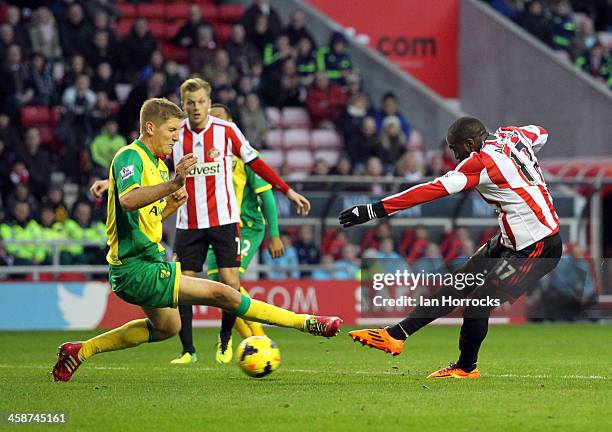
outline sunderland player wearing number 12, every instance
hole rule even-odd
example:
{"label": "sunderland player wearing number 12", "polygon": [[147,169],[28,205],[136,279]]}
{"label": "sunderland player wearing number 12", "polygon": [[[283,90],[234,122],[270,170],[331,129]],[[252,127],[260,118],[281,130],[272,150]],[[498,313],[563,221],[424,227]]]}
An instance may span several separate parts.
{"label": "sunderland player wearing number 12", "polygon": [[484,283],[461,290],[446,285],[429,297],[438,301],[438,306],[417,306],[406,319],[393,326],[382,329],[368,329],[349,332],[354,340],[394,355],[400,354],[408,337],[437,318],[447,315],[456,307],[451,303],[460,303],[466,299],[475,301],[464,308],[459,341],[460,356],[457,362],[430,374],[428,378],[477,378],[481,376],[476,364],[479,349],[487,334],[489,317],[497,302],[514,301],[541,278],[555,268],[562,254],[562,243],[559,233],[559,220],[535,155],[547,141],[548,132],[540,126],[502,127],[490,134],[479,119],[465,117],[459,119],[449,127],[446,139],[456,158],[461,161],[455,169],[429,183],[421,184],[372,204],[360,205],[344,210],[340,215],[340,223],[345,227],[364,223],[372,219],[390,216],[402,210],[459,192],[475,188],[487,203],[497,210],[501,233],[493,237],[474,254],[456,273],[484,275]]}
{"label": "sunderland player wearing number 12", "polygon": [[320,317],[297,314],[250,298],[225,284],[182,275],[180,263],[164,261],[164,249],[160,243],[162,235],[162,222],[186,201],[187,193],[184,187],[188,176],[199,160],[190,152],[184,154],[175,164],[175,176],[170,179],[167,167],[160,157],[170,154],[177,140],[185,113],[169,100],[156,98],[145,101],[140,112],[140,137],[133,143],[121,149],[114,157],[110,167],[107,219],[109,281],[115,294],[127,302],[140,306],[147,318],[131,321],[117,328],[83,342],[66,342],[59,347],[58,359],[51,372],[55,381],[69,381],[82,363],[96,354],[134,347],[147,342],[155,342],[170,338],[178,333],[181,324],[177,305],[208,305],[221,308],[235,315],[250,320],[296,329],[316,335],[329,337],[337,334],[341,320],[335,317]]}

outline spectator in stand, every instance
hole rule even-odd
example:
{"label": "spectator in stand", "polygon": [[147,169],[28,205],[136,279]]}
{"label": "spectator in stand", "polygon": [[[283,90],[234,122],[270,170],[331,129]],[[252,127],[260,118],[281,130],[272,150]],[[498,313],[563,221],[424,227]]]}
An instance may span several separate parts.
{"label": "spectator in stand", "polygon": [[[11,169],[15,162],[15,155],[13,150],[7,147],[5,141],[0,136],[0,202],[2,196],[6,196],[9,192],[12,187],[9,176]],[[0,210],[2,207],[0,204]]]}
{"label": "spectator in stand", "polygon": [[32,14],[32,23],[30,27],[29,33],[32,51],[41,54],[47,59],[53,61],[61,59],[62,55],[62,50],[60,40],[60,34],[54,18],[49,9],[45,7],[40,7]]}
{"label": "spectator in stand", "polygon": [[300,279],[300,273],[296,268],[300,263],[298,259],[298,254],[290,237],[284,234],[281,237],[282,242],[285,247],[285,253],[281,256],[275,259],[272,258],[267,248],[263,248],[262,257],[262,261],[265,266],[271,266],[285,269],[285,271],[278,270],[276,269],[267,271],[267,278],[273,280],[288,279],[286,278],[296,279]]}
{"label": "spectator in stand", "polygon": [[20,7],[13,5],[9,5],[6,9],[5,21],[11,26],[13,32],[14,42],[18,44],[22,49],[24,53],[28,53],[30,49],[30,38],[27,24],[23,22]]}
{"label": "spectator in stand", "polygon": [[571,55],[571,51],[574,41],[576,33],[576,27],[572,17],[572,11],[570,2],[567,0],[556,0],[551,8],[552,14],[550,18],[552,37],[552,47],[556,50],[564,51]]}
{"label": "spectator in stand", "polygon": [[146,99],[163,96],[163,92],[165,87],[165,75],[160,72],[154,72],[147,81],[139,84],[132,89],[124,105],[122,106],[119,118],[119,127],[122,134],[129,137],[133,131],[138,131],[138,123],[140,108]]}
{"label": "spectator in stand", "polygon": [[294,53],[289,41],[288,35],[280,34],[275,39],[274,43],[268,43],[264,48],[263,56],[264,74],[280,69],[280,66],[283,61],[289,58],[293,58]]}
{"label": "spectator in stand", "polygon": [[77,54],[86,55],[90,47],[90,42],[92,38],[92,28],[86,20],[81,4],[77,3],[72,3],[68,10],[67,19],[60,25],[60,38],[63,55],[67,57],[73,56]]}
{"label": "spectator in stand", "polygon": [[544,7],[541,0],[533,0],[528,3],[524,11],[517,19],[518,24],[543,42],[548,46],[552,46],[552,32],[549,21],[545,15]]}
{"label": "spectator in stand", "polygon": [[423,226],[418,226],[415,231],[415,238],[406,257],[406,258],[410,264],[417,260],[423,257],[430,243],[428,237],[428,233],[427,229]]}
{"label": "spectator in stand", "polygon": [[311,41],[308,38],[304,37],[298,41],[296,51],[296,64],[297,70],[301,78],[302,85],[306,87],[312,84],[317,67],[316,62],[316,51]]}
{"label": "spectator in stand", "polygon": [[612,70],[612,58],[610,54],[606,52],[600,43],[596,43],[590,50],[588,50],[578,57],[575,62],[576,66],[583,70],[593,77],[601,81],[605,84],[607,84]]}
{"label": "spectator in stand", "polygon": [[[376,157],[371,157],[367,159],[366,166],[366,170],[364,175],[372,177],[378,177],[380,178],[384,176],[384,166],[380,158]],[[376,195],[382,194],[385,190],[385,187],[378,182],[374,181],[367,186],[370,193]]]}
{"label": "spectator in stand", "polygon": [[[18,130],[12,125],[10,117],[6,113],[0,112],[0,141],[4,142],[7,149],[12,153],[14,153],[14,149],[21,147],[22,142]],[[8,170],[3,173],[7,174]]]}
{"label": "spectator in stand", "polygon": [[270,5],[268,0],[254,0],[252,5],[246,10],[242,18],[241,22],[248,34],[256,32],[259,18],[264,17],[272,35],[274,36],[282,31],[282,23],[279,15],[274,8]]}
{"label": "spectator in stand", "polygon": [[247,34],[249,38],[253,44],[257,49],[260,55],[263,56],[264,48],[269,44],[274,43],[276,35],[269,27],[268,18],[264,15],[258,15],[255,20],[255,25],[254,30],[250,31],[245,27],[247,30]]}
{"label": "spectator in stand", "polygon": [[240,73],[242,75],[250,74],[251,64],[260,59],[260,54],[257,48],[246,37],[246,32],[242,24],[234,24],[229,38],[225,45],[225,49],[229,55],[232,63]]}
{"label": "spectator in stand", "polygon": [[53,209],[55,213],[55,217],[56,221],[61,223],[68,218],[69,214],[66,205],[64,201],[64,193],[62,189],[58,186],[52,186],[49,191],[47,197],[43,200],[43,204],[49,206]]}
{"label": "spectator in stand", "polygon": [[600,43],[599,38],[595,30],[594,21],[590,18],[586,18],[581,21],[577,27],[577,36],[575,39],[574,48],[574,52],[578,55],[593,48],[596,44]]}
{"label": "spectator in stand", "polygon": [[24,147],[17,148],[17,155],[20,160],[24,162],[28,169],[29,175],[29,182],[38,198],[42,198],[47,193],[49,178],[49,173],[52,169],[51,159],[49,153],[44,149],[40,149],[41,141],[39,130],[35,128],[28,128],[25,133]]}
{"label": "spectator in stand", "polygon": [[62,93],[68,88],[75,85],[78,76],[88,74],[88,69],[85,61],[85,57],[81,55],[76,55],[71,58],[70,59],[67,70],[65,72],[62,78],[62,87],[61,89]]}
{"label": "spectator in stand", "polygon": [[358,134],[362,124],[367,115],[369,107],[368,98],[363,94],[358,94],[350,97],[348,104],[343,112],[341,122],[341,129],[343,138],[345,143],[349,143],[357,133]]}
{"label": "spectator in stand", "polygon": [[202,25],[197,28],[195,43],[189,50],[189,58],[188,63],[190,71],[195,72],[203,70],[204,66],[212,62],[214,57],[215,50],[217,45],[214,39],[214,33],[212,27],[207,25]]}
{"label": "spectator in stand", "polygon": [[183,79],[179,71],[179,66],[174,60],[170,60],[165,63],[163,68],[166,78],[166,92],[171,93],[178,93],[180,85],[182,83]]}
{"label": "spectator in stand", "polygon": [[348,176],[353,175],[353,170],[352,165],[350,159],[346,155],[342,155],[339,159],[335,167],[334,166],[330,172],[330,175],[335,175]]}
{"label": "spectator in stand", "polygon": [[11,44],[15,44],[19,45],[15,39],[13,29],[11,25],[7,23],[0,23],[0,59],[6,58],[8,48]]}
{"label": "spectator in stand", "polygon": [[244,105],[240,112],[241,129],[249,143],[256,148],[262,148],[269,128],[268,122],[260,103],[259,97],[255,93],[251,93],[246,96]]}
{"label": "spectator in stand", "polygon": [[465,238],[460,242],[461,246],[459,252],[456,257],[454,257],[449,266],[449,270],[454,270],[462,265],[474,254],[475,250],[475,246],[473,241],[469,238]]}
{"label": "spectator in stand", "polygon": [[93,15],[93,32],[103,31],[108,33],[109,38],[109,42],[111,46],[116,46],[119,41],[116,32],[113,28],[111,24],[111,20],[108,13],[101,9],[97,9]]}
{"label": "spectator in stand", "polygon": [[[29,180],[30,175],[28,170],[23,161],[16,160],[13,164],[9,173],[9,178],[10,182],[14,187],[22,183],[27,184]],[[10,188],[12,191],[14,194],[14,188]]]}
{"label": "spectator in stand", "polygon": [[357,95],[365,95],[368,101],[368,105],[371,105],[371,100],[369,95],[364,91],[363,87],[363,83],[361,77],[356,73],[352,73],[346,77],[346,90],[350,98],[351,97]]}
{"label": "spectator in stand", "polygon": [[494,8],[501,14],[505,16],[510,20],[514,20],[518,17],[519,13],[519,8],[522,7],[523,0],[489,0],[489,2],[493,8]]}
{"label": "spectator in stand", "polygon": [[432,243],[429,243],[426,248],[423,257],[419,258],[412,266],[415,273],[422,272],[427,273],[439,273],[443,274],[447,271],[446,266],[443,260],[438,246]]}
{"label": "spectator in stand", "polygon": [[336,123],[339,122],[342,112],[347,102],[347,95],[338,84],[331,82],[323,71],[315,73],[315,80],[312,86],[308,90],[306,98],[306,108],[315,127],[324,127],[333,128]]}
{"label": "spectator in stand", "polygon": [[196,42],[198,38],[198,29],[202,26],[210,26],[210,23],[202,19],[201,10],[198,4],[191,4],[189,11],[189,16],[187,22],[182,26],[181,26],[176,35],[172,38],[171,42],[176,46],[188,49],[196,45]]}
{"label": "spectator in stand", "polygon": [[17,202],[23,202],[28,203],[32,218],[37,212],[39,205],[37,199],[31,194],[30,189],[29,182],[21,182],[17,183],[9,195],[7,199],[7,204],[9,208],[13,208]]}
{"label": "spectator in stand", "polygon": [[[64,240],[63,233],[56,229],[55,211],[50,207],[46,206],[41,209],[39,216],[40,238],[45,241]],[[41,264],[46,265],[53,264],[53,260],[55,249],[52,245],[38,245],[39,248],[44,251],[44,258]]]}
{"label": "spectator in stand", "polygon": [[204,65],[203,69],[201,70],[201,74],[204,79],[210,82],[214,82],[216,77],[221,75],[226,77],[228,85],[232,87],[238,82],[239,76],[238,70],[232,65],[227,50],[219,49],[215,52],[213,62]]}
{"label": "spectator in stand", "polygon": [[370,117],[365,117],[358,132],[349,138],[348,142],[345,141],[345,150],[351,162],[353,168],[357,174],[364,172],[365,165],[363,161],[379,155],[381,146],[380,139],[376,132],[376,124],[374,118]]}
{"label": "spectator in stand", "polygon": [[274,106],[280,109],[289,106],[303,106],[304,95],[305,91],[302,87],[301,78],[298,74],[295,62],[292,58],[287,58],[282,63],[280,68],[276,68],[265,76],[263,88],[261,90],[264,101],[267,106]]}
{"label": "spectator in stand", "polygon": [[145,67],[149,62],[153,53],[157,47],[157,41],[154,35],[149,31],[147,19],[139,18],[136,21],[129,35],[124,38],[121,43],[120,50],[123,60],[123,68],[124,76],[128,81]]}
{"label": "spectator in stand", "polygon": [[432,155],[428,166],[425,172],[425,177],[437,177],[441,176],[445,173],[443,157],[437,154]]}
{"label": "spectator in stand", "polygon": [[314,280],[331,280],[335,279],[336,267],[335,263],[334,258],[331,254],[323,254],[321,257],[320,267],[316,269],[311,272],[310,278]]}
{"label": "spectator in stand", "polygon": [[397,271],[410,271],[410,268],[402,256],[396,252],[394,242],[391,237],[386,237],[380,241],[377,252],[376,259],[380,260],[384,271],[388,273],[394,273]]}
{"label": "spectator in stand", "polygon": [[62,96],[62,104],[65,114],[72,116],[74,120],[78,122],[79,126],[82,127],[87,124],[90,118],[91,112],[96,102],[96,94],[90,89],[90,79],[88,75],[84,74],[78,76],[74,85],[66,89]]}
{"label": "spectator in stand", "polygon": [[423,179],[424,175],[424,168],[421,164],[418,156],[415,151],[407,151],[400,159],[395,166],[395,176],[402,177],[409,182],[418,182]]}
{"label": "spectator in stand", "polygon": [[306,27],[306,22],[304,13],[300,10],[297,10],[292,12],[289,25],[284,29],[284,34],[289,38],[289,42],[292,47],[297,47],[301,39],[307,39],[310,43],[312,48],[316,48],[316,43],[311,33]]}
{"label": "spectator in stand", "polygon": [[42,105],[49,106],[54,105],[56,98],[56,88],[55,81],[52,75],[51,66],[42,54],[34,53],[31,57],[30,78],[33,91],[33,98],[30,104],[37,105]]}
{"label": "spectator in stand", "polygon": [[333,32],[329,41],[329,45],[319,48],[317,55],[317,66],[318,70],[324,72],[329,79],[335,82],[344,83],[346,78],[351,74],[353,68],[352,61],[348,53],[348,41],[345,35],[341,32]]}
{"label": "spectator in stand", "polygon": [[[298,258],[300,264],[320,264],[320,249],[314,244],[312,227],[309,225],[303,225],[299,228],[297,240],[294,244],[294,246],[297,252]],[[302,272],[302,277],[310,277],[310,271]]]}
{"label": "spectator in stand", "polygon": [[403,157],[407,150],[407,137],[403,132],[401,128],[401,120],[396,116],[386,116],[383,121],[383,128],[380,137],[381,147],[380,156],[387,172],[392,172],[396,163]]}
{"label": "spectator in stand", "polygon": [[399,110],[397,106],[397,100],[395,94],[391,92],[388,92],[383,95],[381,103],[381,109],[375,113],[375,117],[377,128],[377,132],[381,133],[383,129],[383,122],[387,117],[396,116],[400,121],[401,129],[406,138],[409,139],[411,131],[411,126],[408,120]]}
{"label": "spectator in stand", "polygon": [[336,262],[336,271],[335,278],[339,280],[352,280],[359,279],[360,261],[357,255],[357,246],[349,243],[342,246],[341,259]]}
{"label": "spectator in stand", "polygon": [[93,77],[92,90],[97,93],[100,92],[104,92],[107,96],[113,108],[118,107],[118,97],[116,91],[116,84],[117,84],[113,75],[113,70],[111,64],[104,62],[98,65],[95,76]]}
{"label": "spectator in stand", "polygon": [[88,63],[92,68],[96,69],[98,65],[104,62],[109,64],[114,62],[117,55],[115,45],[111,43],[110,37],[108,31],[96,31],[94,34],[93,40],[90,48],[86,54]]}
{"label": "spectator in stand", "polygon": [[18,110],[24,105],[28,104],[32,101],[34,94],[31,84],[29,69],[22,59],[22,50],[18,45],[13,44],[8,47],[6,60],[4,58],[4,66],[0,74],[0,100],[4,101],[3,111],[11,116],[14,120],[18,119]]}
{"label": "spectator in stand", "polygon": [[215,88],[213,92],[213,96],[212,100],[216,102],[224,105],[229,108],[229,112],[234,113],[233,119],[236,124],[241,124],[241,120],[240,115],[241,111],[237,103],[236,98],[236,93],[233,88],[226,84],[224,84]]}
{"label": "spectator in stand", "polygon": [[[27,241],[40,239],[40,228],[36,220],[32,218],[30,206],[27,201],[18,201],[11,207],[11,211],[13,218],[13,223],[10,225],[4,224],[0,226],[0,236],[5,240]],[[45,252],[35,244],[17,244],[13,243],[6,245],[6,251],[13,257],[15,265],[38,265],[45,259]]]}
{"label": "spectator in stand", "polygon": [[112,105],[107,96],[105,92],[97,92],[96,95],[96,103],[93,108],[91,118],[92,132],[92,136],[97,134],[101,131],[103,127],[113,116],[113,109]]}
{"label": "spectator in stand", "polygon": [[337,231],[335,235],[331,240],[327,241],[325,245],[321,247],[323,251],[332,255],[336,259],[340,259],[342,255],[343,248],[348,244],[348,240],[344,231]]}
{"label": "spectator in stand", "polygon": [[73,218],[65,220],[63,228],[65,234],[69,240],[93,242],[99,244],[99,246],[74,244],[62,248],[61,259],[61,264],[100,264],[104,261],[102,251],[106,241],[105,226],[100,222],[92,221],[92,209],[89,203],[81,201],[74,204],[73,214]]}

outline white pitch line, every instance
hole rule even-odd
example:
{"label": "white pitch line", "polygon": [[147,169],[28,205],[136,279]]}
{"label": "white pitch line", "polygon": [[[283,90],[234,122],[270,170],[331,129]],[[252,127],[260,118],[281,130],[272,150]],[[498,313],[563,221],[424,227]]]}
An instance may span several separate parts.
{"label": "white pitch line", "polygon": [[[580,380],[612,380],[612,376],[588,375],[551,375],[509,374],[492,374],[484,373],[483,378],[511,378],[534,379],[564,379],[569,380],[573,379]],[[295,373],[335,375],[356,375],[379,376],[389,376],[405,374],[401,369],[394,371],[327,371],[303,369],[295,369],[281,368],[283,372]],[[31,369],[49,369],[49,366],[33,365],[14,365],[0,364],[0,368]],[[86,369],[103,370],[132,370],[138,368],[110,366],[85,366]],[[219,368],[194,366],[194,369],[198,371],[219,371]],[[147,370],[152,370],[167,371],[168,367],[148,367]],[[187,370],[187,368],[175,367],[178,370]]]}

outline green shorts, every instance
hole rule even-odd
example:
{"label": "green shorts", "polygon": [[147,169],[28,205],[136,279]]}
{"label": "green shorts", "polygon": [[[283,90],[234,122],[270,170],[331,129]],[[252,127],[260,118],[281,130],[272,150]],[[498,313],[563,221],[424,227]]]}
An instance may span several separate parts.
{"label": "green shorts", "polygon": [[[241,263],[239,269],[240,273],[244,273],[259,249],[263,241],[265,234],[265,229],[254,230],[247,227],[243,227],[240,232],[241,238]],[[212,280],[217,280],[219,271],[212,247],[209,247],[206,260],[207,268],[207,274]]]}
{"label": "green shorts", "polygon": [[169,262],[160,257],[158,260],[147,261],[143,260],[134,260],[119,266],[110,265],[109,272],[109,281],[112,289],[120,298],[129,303],[148,308],[158,308],[169,307],[176,308],[178,304],[178,296],[181,271],[180,262]]}

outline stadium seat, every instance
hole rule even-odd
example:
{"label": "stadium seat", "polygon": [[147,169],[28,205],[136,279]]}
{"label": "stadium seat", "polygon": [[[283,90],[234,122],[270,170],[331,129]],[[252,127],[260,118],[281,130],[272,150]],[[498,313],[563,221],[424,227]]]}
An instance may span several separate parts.
{"label": "stadium seat", "polygon": [[127,19],[133,19],[137,18],[138,14],[137,13],[136,7],[134,4],[130,3],[119,3],[114,5],[114,6],[118,11],[120,15],[120,19],[122,20]]}
{"label": "stadium seat", "polygon": [[281,113],[281,124],[286,128],[310,128],[311,126],[310,118],[306,109],[299,107],[284,107]]}
{"label": "stadium seat", "polygon": [[182,26],[183,26],[184,22],[176,22],[172,23],[167,23],[165,29],[165,38],[166,40],[170,40],[175,37]]}
{"label": "stadium seat", "polygon": [[50,126],[44,125],[41,125],[36,127],[39,131],[41,142],[42,145],[47,146],[52,146],[55,140],[54,131]]}
{"label": "stadium seat", "polygon": [[227,40],[231,37],[232,27],[230,24],[216,23],[213,26],[215,34],[221,46],[224,46]]}
{"label": "stadium seat", "polygon": [[122,19],[117,22],[116,27],[116,31],[118,35],[118,36],[123,37],[127,36],[131,31],[132,28],[134,24],[134,20],[132,19]]}
{"label": "stadium seat", "polygon": [[286,129],[283,134],[283,148],[288,149],[310,149],[310,134],[308,129],[298,128],[294,128],[292,129]]}
{"label": "stadium seat", "polygon": [[271,128],[275,129],[280,127],[280,112],[278,108],[274,107],[266,107],[265,110],[266,117],[268,121]]}
{"label": "stadium seat", "polygon": [[284,153],[280,150],[261,150],[260,153],[261,157],[267,164],[276,169],[280,168],[284,162]]}
{"label": "stadium seat", "polygon": [[286,156],[286,162],[292,170],[304,172],[310,171],[314,165],[314,160],[311,150],[296,149],[292,149],[287,151]]}
{"label": "stadium seat", "polygon": [[50,124],[51,118],[50,112],[48,106],[25,106],[21,108],[21,123],[23,127],[28,127],[38,125],[45,125]]}
{"label": "stadium seat", "polygon": [[325,161],[330,167],[334,167],[337,163],[339,158],[340,152],[336,150],[330,150],[317,150],[314,155],[315,161],[321,159]]}
{"label": "stadium seat", "polygon": [[201,13],[202,15],[202,19],[206,20],[207,21],[215,22],[217,21],[218,11],[217,6],[213,4],[200,4]]}
{"label": "stadium seat", "polygon": [[182,64],[187,63],[189,55],[187,49],[177,47],[168,43],[163,42],[159,45],[159,49],[166,60],[173,60],[177,62]]}
{"label": "stadium seat", "polygon": [[226,4],[218,6],[218,18],[221,22],[228,23],[234,23],[239,22],[244,14],[244,7],[239,4]]}
{"label": "stadium seat", "polygon": [[266,144],[268,148],[273,149],[281,149],[283,146],[283,131],[279,130],[269,130],[266,136]]}
{"label": "stadium seat", "polygon": [[159,40],[164,40],[166,37],[166,24],[162,21],[157,20],[153,20],[149,22],[149,31]]}
{"label": "stadium seat", "polygon": [[138,13],[138,17],[144,18],[148,20],[163,20],[165,17],[165,5],[162,3],[153,3],[151,4],[139,4],[137,11]]}
{"label": "stadium seat", "polygon": [[314,129],[311,134],[311,141],[314,149],[342,149],[342,144],[341,139],[339,135],[335,130],[329,129]]}
{"label": "stadium seat", "polygon": [[62,110],[61,106],[58,105],[56,106],[51,107],[50,112],[50,125],[53,127],[57,127],[61,119]]}
{"label": "stadium seat", "polygon": [[172,20],[184,20],[188,19],[189,15],[190,3],[171,3],[166,5],[166,12],[165,16],[167,20],[171,21]]}

